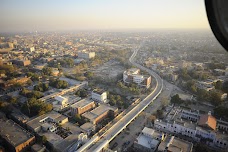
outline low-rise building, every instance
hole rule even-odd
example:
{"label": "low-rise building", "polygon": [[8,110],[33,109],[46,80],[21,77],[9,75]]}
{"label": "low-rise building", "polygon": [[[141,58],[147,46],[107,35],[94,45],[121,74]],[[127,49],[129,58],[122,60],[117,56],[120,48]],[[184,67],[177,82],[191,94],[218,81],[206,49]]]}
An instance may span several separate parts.
{"label": "low-rise building", "polygon": [[124,71],[123,75],[123,79],[124,83],[128,83],[127,84],[131,83],[135,83],[140,86],[144,87],[149,88],[151,83],[151,76],[140,75],[139,72],[140,74],[140,70],[136,68],[130,68],[132,69],[128,69],[127,71]]}
{"label": "low-rise building", "polygon": [[80,51],[77,53],[79,58],[88,59],[96,57],[95,56],[95,52],[89,52],[85,50],[81,51]]}
{"label": "low-rise building", "polygon": [[134,148],[139,151],[144,152],[152,152],[156,151],[158,146],[159,146],[160,142],[160,141],[164,140],[164,134],[154,130],[150,128],[144,127],[144,130],[143,128],[142,132],[137,138],[136,142],[134,142]]}
{"label": "low-rise building", "polygon": [[80,126],[81,130],[82,128],[89,136],[91,133],[91,132],[95,131],[95,125],[89,122],[86,123]]}
{"label": "low-rise building", "polygon": [[209,80],[207,81],[199,81],[196,83],[196,87],[199,89],[204,89],[202,90],[210,91],[216,88],[214,87],[213,82],[214,81]]}
{"label": "low-rise building", "polygon": [[68,99],[64,97],[60,96],[56,96],[55,99],[55,101],[51,103],[53,104],[53,109],[56,111],[60,111],[66,108],[66,106],[67,108],[69,104],[68,103]]}
{"label": "low-rise building", "polygon": [[43,145],[35,144],[31,147],[31,151],[34,152],[45,152],[46,151],[46,147]]}
{"label": "low-rise building", "polygon": [[158,152],[192,152],[193,144],[189,142],[178,138],[173,136],[169,136],[167,137],[166,137],[164,141],[162,141],[158,147]]}
{"label": "low-rise building", "polygon": [[101,89],[96,89],[92,91],[92,98],[93,100],[98,102],[105,103],[107,102],[107,92]]}
{"label": "low-rise building", "polygon": [[20,66],[27,66],[31,64],[31,61],[26,59],[24,60],[12,60],[12,63]]}
{"label": "low-rise building", "polygon": [[7,151],[14,152],[19,152],[24,151],[29,148],[33,143],[34,145],[35,140],[35,136],[34,136],[21,127],[13,121],[6,118],[0,118],[0,138],[3,139],[5,148],[9,150]]}
{"label": "low-rise building", "polygon": [[[48,113],[37,117],[27,122],[27,127],[31,130],[35,132],[40,136],[44,136],[47,138],[47,142],[50,147],[51,147],[53,151],[62,152],[67,152],[71,147],[73,145],[78,142],[78,139],[80,134],[84,134],[84,130],[72,123],[68,122],[68,118],[65,116],[58,113],[54,111],[52,111]],[[86,137],[87,139],[87,135],[85,135]]]}
{"label": "low-rise building", "polygon": [[[56,131],[52,128],[56,128],[55,125],[56,124],[62,125],[63,124],[67,122],[68,122],[68,118],[67,117],[60,114],[54,111],[52,111],[50,112],[45,114],[37,117],[31,120],[26,123],[29,129],[34,132],[38,132],[41,131],[42,128],[47,129],[52,129],[49,131]],[[48,125],[49,124],[51,125]]]}
{"label": "low-rise building", "polygon": [[95,106],[95,105],[94,101],[91,100],[87,98],[86,98],[84,99],[83,99],[77,102],[70,106],[71,111],[71,115],[74,116],[76,114],[82,114],[94,108]]}
{"label": "low-rise building", "polygon": [[174,118],[166,121],[159,120],[155,120],[154,125],[156,129],[170,133],[189,137],[198,142],[200,141],[204,141],[207,145],[215,147],[225,149],[223,148],[228,148],[228,138],[224,137],[228,137],[226,133],[224,131],[223,133],[219,132],[217,124],[223,124],[221,125],[220,125],[220,129],[225,128],[226,123],[222,123],[220,122],[216,123],[216,119],[212,116],[211,117],[210,111],[208,114],[200,115],[200,116],[199,120],[195,123],[191,121],[184,119],[184,121],[181,117],[181,114],[176,114],[177,117],[172,117]]}
{"label": "low-rise building", "polygon": [[209,113],[210,114],[201,115],[199,121],[198,120],[198,125],[204,127],[208,129],[215,130],[216,130],[216,125],[217,121],[216,123],[216,118],[215,118]]}
{"label": "low-rise building", "polygon": [[118,112],[118,108],[109,106],[104,104],[101,104],[101,105],[94,109],[94,110],[87,112],[81,115],[84,117],[88,119],[89,119],[92,124],[96,124],[98,123],[109,116],[110,115],[115,116],[117,113]]}
{"label": "low-rise building", "polygon": [[223,119],[218,119],[217,122],[217,128],[222,131],[228,131],[228,122],[226,121],[221,120]]}
{"label": "low-rise building", "polygon": [[196,122],[199,120],[200,116],[200,114],[198,110],[187,110],[183,109],[181,113],[181,118],[186,119],[191,121]]}

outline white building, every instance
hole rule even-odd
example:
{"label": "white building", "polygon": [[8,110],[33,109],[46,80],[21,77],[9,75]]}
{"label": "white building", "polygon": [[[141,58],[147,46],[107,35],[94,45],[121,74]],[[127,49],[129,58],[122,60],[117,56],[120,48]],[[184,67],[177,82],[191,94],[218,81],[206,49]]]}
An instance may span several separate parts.
{"label": "white building", "polygon": [[197,122],[199,120],[200,116],[200,115],[199,111],[193,110],[194,111],[190,110],[182,110],[181,114],[181,118],[191,120],[189,121]]}
{"label": "white building", "polygon": [[151,83],[151,76],[146,76],[138,74],[140,73],[140,70],[136,68],[130,68],[132,69],[128,69],[127,71],[124,71],[123,76],[123,81],[126,83],[133,83],[131,82],[135,83],[140,86],[145,86],[143,87],[149,88]]}
{"label": "white building", "polygon": [[96,89],[92,91],[92,99],[95,101],[105,103],[107,102],[107,92],[99,89]]}
{"label": "white building", "polygon": [[158,147],[161,140],[164,140],[164,134],[156,131],[150,128],[144,127],[144,129],[143,129],[141,134],[137,137],[137,141],[134,143],[134,147],[139,151],[144,152],[152,152],[156,151],[157,147]]}
{"label": "white building", "polygon": [[[160,120],[155,120],[154,125],[156,129],[170,133],[179,134],[192,138],[193,140],[198,142],[202,140],[206,140],[206,144],[214,147],[221,148],[228,148],[228,141],[227,134],[224,134],[212,129],[209,129],[209,127],[214,125],[213,119],[208,117],[210,119],[206,120],[205,117],[204,115],[202,120],[200,118],[199,123],[199,124],[203,126],[198,126],[197,124],[189,122],[181,121],[183,120],[177,121],[167,121],[167,122]],[[204,125],[200,122],[205,120],[206,121]]]}
{"label": "white building", "polygon": [[95,56],[95,52],[89,52],[85,50],[78,52],[78,56],[79,58],[88,59],[96,57]]}
{"label": "white building", "polygon": [[60,96],[56,96],[55,99],[56,100],[52,103],[53,105],[53,109],[56,111],[60,111],[69,106],[68,101],[68,99],[64,97]]}

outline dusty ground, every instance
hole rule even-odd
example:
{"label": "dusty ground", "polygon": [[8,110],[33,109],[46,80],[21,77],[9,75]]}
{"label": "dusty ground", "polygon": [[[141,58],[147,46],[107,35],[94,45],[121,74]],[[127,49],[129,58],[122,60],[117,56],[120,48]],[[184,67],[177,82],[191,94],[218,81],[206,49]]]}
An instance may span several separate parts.
{"label": "dusty ground", "polygon": [[101,66],[97,68],[92,70],[92,73],[93,71],[95,75],[103,78],[110,78],[110,79],[114,78],[119,74],[123,73],[125,69],[124,67],[120,65],[120,63],[114,60],[111,60],[105,63]]}

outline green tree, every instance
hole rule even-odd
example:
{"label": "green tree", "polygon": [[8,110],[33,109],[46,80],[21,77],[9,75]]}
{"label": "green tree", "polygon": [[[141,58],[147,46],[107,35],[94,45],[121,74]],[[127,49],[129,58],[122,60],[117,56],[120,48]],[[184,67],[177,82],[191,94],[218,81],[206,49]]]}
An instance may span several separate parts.
{"label": "green tree", "polygon": [[215,91],[210,91],[210,99],[209,99],[212,104],[216,105],[220,105],[222,101],[221,98],[222,93],[218,91],[213,90]]}
{"label": "green tree", "polygon": [[221,90],[222,88],[222,81],[218,80],[219,81],[215,82],[214,87],[215,85],[215,89]]}
{"label": "green tree", "polygon": [[51,76],[52,74],[52,68],[50,67],[45,67],[42,69],[42,73],[45,75]]}
{"label": "green tree", "polygon": [[91,79],[94,75],[94,73],[89,71],[87,72],[83,75],[89,79]]}
{"label": "green tree", "polygon": [[228,81],[225,81],[222,86],[222,90],[223,92],[228,93]]}
{"label": "green tree", "polygon": [[68,87],[68,82],[64,80],[55,79],[57,80],[53,79],[50,79],[49,85],[56,88],[61,89],[59,88],[64,89]]}
{"label": "green tree", "polygon": [[30,91],[27,89],[23,87],[21,91],[18,93],[21,95],[26,96]]}
{"label": "green tree", "polygon": [[228,108],[223,106],[219,106],[215,108],[214,107],[214,112],[215,116],[219,117],[220,118],[228,119]]}
{"label": "green tree", "polygon": [[190,80],[188,81],[187,81],[186,85],[187,89],[194,93],[198,92],[197,91],[196,84],[195,86],[195,81],[191,80]]}
{"label": "green tree", "polygon": [[35,98],[30,98],[26,103],[25,102],[21,108],[21,111],[27,115],[33,117],[31,116],[41,115],[52,110],[53,106],[52,108],[52,104],[49,104],[42,101],[38,100]]}
{"label": "green tree", "polygon": [[17,97],[10,97],[9,102],[12,104],[17,104]]}
{"label": "green tree", "polygon": [[0,110],[6,114],[8,115],[9,114],[13,111],[13,108],[11,104],[6,102],[0,101]]}
{"label": "green tree", "polygon": [[176,95],[172,96],[171,99],[171,103],[176,104],[182,104],[183,102],[183,101],[179,96],[177,93]]}
{"label": "green tree", "polygon": [[78,90],[75,94],[79,96],[80,97],[84,98],[85,96],[86,98],[88,94],[86,90],[84,89],[80,89],[82,90]]}
{"label": "green tree", "polygon": [[161,110],[157,110],[157,116],[158,118],[162,118],[163,116],[163,111]]}
{"label": "green tree", "polygon": [[197,89],[197,93],[198,97],[197,95],[198,100],[204,101],[208,101],[209,99],[209,94],[206,90],[202,89]]}

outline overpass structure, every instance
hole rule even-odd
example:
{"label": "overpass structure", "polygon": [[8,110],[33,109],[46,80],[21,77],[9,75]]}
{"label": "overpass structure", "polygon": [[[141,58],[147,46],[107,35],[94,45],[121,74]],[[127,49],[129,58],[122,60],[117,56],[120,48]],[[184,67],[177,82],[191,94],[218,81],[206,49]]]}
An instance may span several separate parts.
{"label": "overpass structure", "polygon": [[87,143],[86,148],[84,145],[76,151],[78,152],[82,152],[86,151],[90,152],[91,151],[95,152],[99,152],[105,147],[122,131],[134,120],[137,116],[159,96],[162,91],[163,87],[163,81],[160,77],[159,75],[158,75],[154,72],[134,62],[134,59],[137,54],[137,53],[140,48],[140,47],[136,49],[135,48],[132,55],[129,59],[130,62],[135,66],[142,70],[146,71],[151,75],[153,76],[156,82],[156,85],[154,90],[143,100],[131,110],[117,122],[109,129],[102,135],[98,138],[95,138],[98,140],[92,140],[94,141],[89,143],[91,143],[90,148],[94,142],[96,142],[94,147],[97,147],[94,149],[89,149],[89,145]]}

